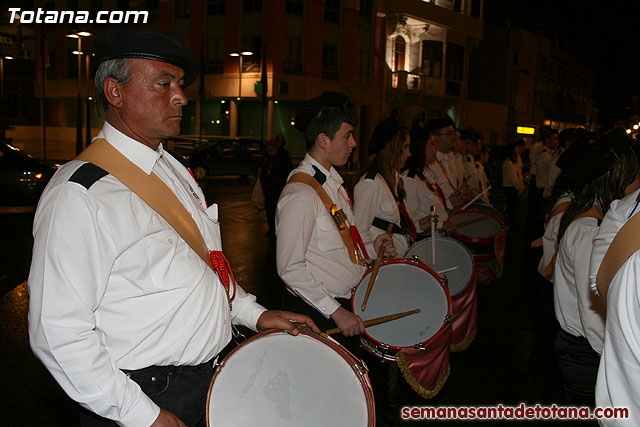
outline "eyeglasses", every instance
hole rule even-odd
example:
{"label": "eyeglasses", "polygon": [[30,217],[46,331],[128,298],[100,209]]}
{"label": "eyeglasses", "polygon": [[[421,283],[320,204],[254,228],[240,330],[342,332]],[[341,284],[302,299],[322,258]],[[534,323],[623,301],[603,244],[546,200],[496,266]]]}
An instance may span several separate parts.
{"label": "eyeglasses", "polygon": [[441,136],[453,136],[456,134],[452,132],[447,132],[449,133],[434,133],[434,135]]}

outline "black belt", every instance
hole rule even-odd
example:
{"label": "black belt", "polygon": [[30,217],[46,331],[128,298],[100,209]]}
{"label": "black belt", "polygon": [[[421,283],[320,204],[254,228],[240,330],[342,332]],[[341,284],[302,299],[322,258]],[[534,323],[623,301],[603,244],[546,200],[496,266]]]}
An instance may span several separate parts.
{"label": "black belt", "polygon": [[389,224],[393,224],[393,226],[392,233],[396,234],[400,234],[402,235],[407,234],[407,230],[403,228],[402,228],[395,224],[377,217],[375,217],[372,223],[372,225],[383,230],[386,230]]}
{"label": "black belt", "polygon": [[202,364],[193,366],[189,365],[177,366],[157,366],[155,365],[135,370],[128,370],[122,369],[120,370],[126,374],[138,373],[139,374],[155,376],[161,376],[169,374],[175,375],[181,373],[185,371],[195,371],[204,370],[210,368],[213,364],[213,360],[211,360]]}

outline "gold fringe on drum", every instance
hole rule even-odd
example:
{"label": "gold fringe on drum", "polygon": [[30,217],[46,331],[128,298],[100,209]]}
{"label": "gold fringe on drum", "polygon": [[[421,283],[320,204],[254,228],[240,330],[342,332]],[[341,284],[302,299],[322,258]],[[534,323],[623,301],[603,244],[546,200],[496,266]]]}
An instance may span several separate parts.
{"label": "gold fringe on drum", "polygon": [[449,348],[450,352],[460,352],[465,350],[468,348],[475,338],[477,333],[477,329],[474,329],[472,333],[467,337],[466,336],[465,340],[457,344],[452,344]]}
{"label": "gold fringe on drum", "polygon": [[416,379],[411,370],[404,357],[403,352],[399,352],[397,355],[397,364],[405,380],[411,387],[414,391],[426,399],[430,399],[437,395],[447,380],[450,373],[450,367],[448,363],[447,366],[441,377],[437,381],[432,389],[427,389]]}

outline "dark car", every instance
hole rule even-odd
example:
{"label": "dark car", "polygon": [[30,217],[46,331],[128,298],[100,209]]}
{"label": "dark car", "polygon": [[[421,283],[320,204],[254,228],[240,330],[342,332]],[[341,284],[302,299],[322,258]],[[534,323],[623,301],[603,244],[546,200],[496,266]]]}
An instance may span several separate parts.
{"label": "dark car", "polygon": [[239,138],[225,139],[214,140],[202,143],[198,147],[182,154],[189,162],[190,167],[196,179],[202,179],[208,176],[237,176],[246,181],[250,176],[254,176],[263,156],[265,146],[263,142],[257,139]]}
{"label": "dark car", "polygon": [[35,158],[6,141],[0,141],[0,206],[23,206],[36,205],[41,194],[49,180],[56,171],[56,167]]}

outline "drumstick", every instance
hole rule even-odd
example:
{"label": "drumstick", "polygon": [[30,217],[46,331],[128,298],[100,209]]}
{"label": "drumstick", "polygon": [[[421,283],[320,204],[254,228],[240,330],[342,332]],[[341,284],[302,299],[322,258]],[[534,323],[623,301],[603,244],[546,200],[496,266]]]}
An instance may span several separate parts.
{"label": "drumstick", "polygon": [[[374,283],[384,254],[384,248],[381,244],[380,250],[377,257],[373,268],[371,272],[371,275],[361,308],[362,311],[365,311],[366,305]],[[391,223],[387,226],[386,233],[390,237],[393,227],[394,223]]]}
{"label": "drumstick", "polygon": [[[364,322],[365,327],[373,326],[391,321],[417,313],[420,313],[421,309],[414,309],[414,310],[383,316],[371,319]],[[327,335],[332,335],[343,331],[339,328],[331,328],[324,333]]]}
{"label": "drumstick", "polygon": [[470,201],[464,206],[460,209],[459,209],[455,211],[462,211],[466,209],[477,200],[485,193],[491,189],[492,188],[490,185],[489,187],[477,195]]}
{"label": "drumstick", "polygon": [[457,228],[459,228],[476,223],[484,220],[490,218],[487,216],[483,216],[481,217],[475,218],[465,221],[459,222],[461,223],[456,223]]}
{"label": "drumstick", "polygon": [[435,234],[435,219],[434,221],[435,213],[435,205],[431,205],[431,217],[432,215],[431,224],[431,233],[432,261],[432,265],[435,266],[436,264],[436,255]]}
{"label": "drumstick", "polygon": [[445,273],[447,273],[458,269],[459,268],[458,266],[454,266],[446,269],[440,270],[442,271],[437,271],[438,274],[441,275]]}

